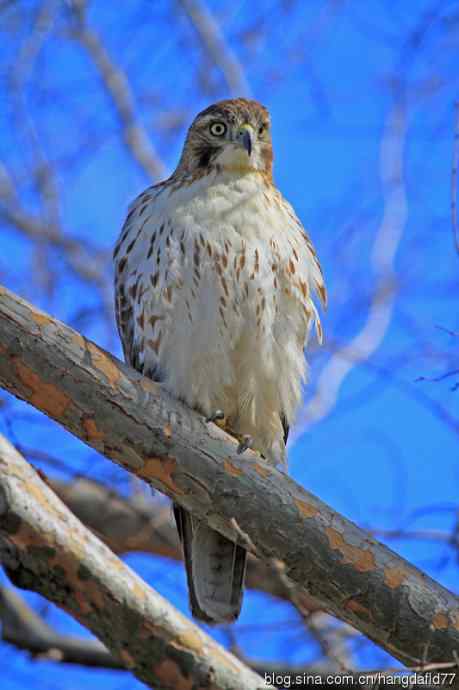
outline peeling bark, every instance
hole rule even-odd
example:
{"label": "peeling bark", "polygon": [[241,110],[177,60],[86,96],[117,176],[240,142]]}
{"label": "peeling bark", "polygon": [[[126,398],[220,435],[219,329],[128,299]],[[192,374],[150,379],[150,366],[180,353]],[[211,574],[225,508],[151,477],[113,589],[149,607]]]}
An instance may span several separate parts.
{"label": "peeling bark", "polygon": [[258,556],[268,561],[274,558],[282,561],[291,580],[321,602],[324,608],[361,631],[402,662],[410,666],[425,663],[451,662],[459,646],[459,601],[454,595],[330,508],[276,469],[268,466],[253,452],[237,456],[235,440],[166,393],[161,386],[146,379],[69,328],[40,312],[5,289],[0,289],[0,384],[12,393],[36,406],[88,444],[205,520],[215,529],[247,546],[254,545]]}
{"label": "peeling bark", "polygon": [[[97,482],[82,477],[69,482],[48,479],[49,485],[74,514],[117,554],[139,551],[169,558],[176,561],[182,559],[182,551],[180,547],[177,531],[170,507],[158,502],[146,502],[135,497],[125,498],[109,488]],[[291,588],[286,587],[276,570],[268,566],[253,555],[249,554],[246,582],[248,588],[255,589],[284,600],[291,601]],[[298,591],[302,608],[310,613],[321,609],[319,604],[303,591]]]}
{"label": "peeling bark", "polygon": [[65,610],[93,632],[122,664],[150,687],[168,690],[256,690],[264,685],[261,678],[221,647],[181,614],[126,566],[79,521],[9,443],[0,436],[0,557],[13,581],[17,586],[38,592]]}
{"label": "peeling bark", "polygon": [[[97,640],[64,635],[53,630],[23,601],[12,588],[0,588],[0,618],[3,640],[22,650],[30,652],[35,658],[58,663],[78,664],[87,667],[127,669]],[[390,684],[394,686],[393,675],[401,672],[393,669],[381,669],[375,672],[341,670],[340,674],[333,665],[324,664],[304,666],[294,666],[286,664],[261,662],[245,657],[240,659],[277,688],[285,688],[289,681],[297,686],[323,685],[328,687],[332,685],[342,685],[377,690]],[[422,672],[443,674],[444,687],[458,687],[451,679],[455,672],[455,663],[437,666],[412,669],[418,673],[409,678],[409,687],[414,689],[439,686],[428,682],[428,676],[421,676]],[[386,676],[391,676],[389,681]]]}

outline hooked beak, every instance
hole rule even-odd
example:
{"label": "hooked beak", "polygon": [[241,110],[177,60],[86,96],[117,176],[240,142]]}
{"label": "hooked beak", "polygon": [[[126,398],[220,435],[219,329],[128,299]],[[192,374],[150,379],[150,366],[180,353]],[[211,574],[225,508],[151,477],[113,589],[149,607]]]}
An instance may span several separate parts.
{"label": "hooked beak", "polygon": [[237,137],[238,141],[241,145],[246,151],[250,158],[252,151],[252,143],[251,128],[244,126],[239,131]]}

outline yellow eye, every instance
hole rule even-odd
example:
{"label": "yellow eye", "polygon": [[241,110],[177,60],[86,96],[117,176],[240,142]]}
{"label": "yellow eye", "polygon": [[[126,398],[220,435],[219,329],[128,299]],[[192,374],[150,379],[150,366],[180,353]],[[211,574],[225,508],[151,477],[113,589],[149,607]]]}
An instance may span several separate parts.
{"label": "yellow eye", "polygon": [[220,137],[221,137],[226,133],[227,129],[227,127],[225,123],[221,122],[213,122],[210,126],[210,133],[215,136]]}

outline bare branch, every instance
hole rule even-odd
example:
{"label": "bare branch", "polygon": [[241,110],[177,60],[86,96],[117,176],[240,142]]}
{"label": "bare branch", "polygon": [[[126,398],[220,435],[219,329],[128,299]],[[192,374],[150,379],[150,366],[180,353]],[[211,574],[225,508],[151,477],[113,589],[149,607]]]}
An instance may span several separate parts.
{"label": "bare branch", "polygon": [[123,664],[150,687],[159,687],[169,690],[190,686],[220,690],[258,690],[261,679],[218,645],[139,578],[73,516],[38,475],[6,440],[0,437],[0,557],[16,585],[39,592],[65,610],[91,630]]}
{"label": "bare branch", "polygon": [[[2,639],[20,649],[31,653],[35,659],[82,665],[87,667],[110,668],[127,670],[125,666],[118,660],[97,640],[81,638],[57,633],[36,614],[12,588],[0,587],[0,619],[2,631]],[[260,661],[251,663],[245,656],[236,653],[236,649],[231,651],[244,664],[252,668],[261,675],[292,677],[301,674],[317,674],[325,676],[325,670],[331,672],[336,669],[329,668],[324,664],[316,667],[264,664]]]}
{"label": "bare branch", "polygon": [[226,42],[220,27],[203,2],[199,0],[177,0],[188,16],[212,64],[216,65],[221,72],[231,94],[235,96],[250,96],[251,90],[243,69],[236,56]]}
{"label": "bare branch", "polygon": [[67,327],[32,307],[6,289],[0,289],[0,385],[40,409],[82,440],[167,495],[234,541],[239,539],[232,523],[233,518],[265,561],[276,558],[285,564],[286,575],[301,588],[307,586],[309,593],[322,602],[325,609],[364,633],[405,664],[450,662],[459,642],[459,603],[454,595],[324,504],[285,475],[267,464],[251,451],[242,458],[236,453],[237,441],[173,398],[159,385],[143,377]]}
{"label": "bare branch", "polygon": [[129,152],[147,176],[153,180],[160,178],[164,171],[164,166],[159,156],[152,145],[149,135],[135,112],[134,96],[128,79],[120,67],[115,64],[97,33],[88,24],[86,18],[86,0],[73,0],[72,6],[75,23],[72,35],[85,49],[92,60],[99,74],[100,78],[120,120],[123,138]]}
{"label": "bare branch", "polygon": [[35,217],[29,214],[18,206],[12,206],[0,207],[0,217],[7,223],[21,232],[32,241],[44,241],[61,250],[64,259],[75,274],[82,279],[101,287],[106,283],[104,270],[108,265],[108,252],[92,252],[86,248],[84,243],[73,238],[68,234],[60,234],[54,227],[48,228]]}
{"label": "bare branch", "polygon": [[17,127],[23,132],[26,144],[25,148],[32,157],[32,163],[29,167],[29,172],[35,180],[35,186],[44,210],[46,222],[58,228],[60,216],[60,200],[56,173],[46,155],[33,118],[27,105],[27,100],[25,91],[27,83],[33,72],[34,65],[45,43],[51,34],[58,6],[57,0],[46,0],[38,5],[33,20],[31,30],[21,44],[15,59],[13,68],[8,80],[11,102]]}
{"label": "bare branch", "polygon": [[[83,478],[79,478],[71,482],[48,480],[49,485],[74,514],[116,553],[123,553],[131,551],[141,551],[177,560],[183,559],[170,506],[158,501],[146,501],[142,494],[124,498],[112,490],[96,482]],[[274,560],[268,566],[253,555],[249,554],[246,587],[259,590],[292,603],[304,621],[305,627],[310,636],[315,639],[331,662],[330,670],[351,667],[347,645],[349,635],[343,635],[342,626],[336,626],[336,620],[321,612],[319,603],[288,579],[281,564]],[[330,629],[330,621],[334,622],[334,630]]]}
{"label": "bare branch", "polygon": [[[120,554],[132,551],[139,551],[177,560],[182,560],[182,552],[169,506],[155,502],[148,504],[133,497],[123,498],[114,491],[96,482],[83,478],[79,478],[71,482],[64,482],[52,479],[48,482],[55,492],[74,514],[116,553]],[[246,581],[247,587],[258,590],[278,598],[291,601],[292,582],[287,587],[284,579],[250,553]],[[302,590],[297,593],[303,609],[310,613],[321,608],[317,602]],[[28,459],[29,454],[23,451]]]}
{"label": "bare branch", "polygon": [[1,587],[0,592],[0,615],[2,639],[20,649],[28,652],[43,659],[94,667],[125,669],[125,665],[111,655],[101,642],[97,640],[78,638],[74,636],[60,634],[56,632],[41,619],[18,595],[12,588]]}
{"label": "bare branch", "polygon": [[406,129],[406,116],[404,100],[397,100],[388,117],[381,147],[381,175],[385,199],[383,218],[375,238],[372,250],[372,264],[376,279],[376,289],[364,325],[349,343],[340,348],[332,355],[319,376],[316,393],[303,409],[298,427],[293,430],[292,440],[296,439],[311,425],[326,417],[336,404],[339,392],[346,378],[359,363],[368,359],[379,347],[390,325],[396,296],[397,286],[394,264],[395,255],[401,240],[407,216],[407,204],[403,173],[403,160]]}
{"label": "bare branch", "polygon": [[78,239],[72,237],[69,233],[63,234],[57,225],[47,225],[23,208],[16,194],[14,184],[6,167],[0,161],[0,217],[4,222],[18,231],[33,242],[45,242],[59,250],[67,264],[74,274],[83,280],[96,285],[106,296],[104,300],[108,300],[106,280],[105,274],[109,259],[109,252],[99,250]]}
{"label": "bare branch", "polygon": [[[18,648],[32,653],[35,658],[62,663],[80,664],[89,667],[127,669],[113,657],[99,641],[58,634],[53,630],[10,588],[0,588],[0,619],[2,623],[3,639]],[[292,665],[251,660],[237,650],[231,650],[240,660],[264,678],[264,688],[270,683],[275,687],[286,688],[289,681],[290,685],[328,685],[335,684],[348,685],[352,679],[352,687],[366,687],[377,688],[387,684],[387,676],[394,676],[403,673],[408,679],[414,671],[419,677],[410,677],[409,688],[424,688],[428,686],[427,678],[419,678],[420,674],[439,671],[448,674],[443,677],[449,687],[456,687],[457,683],[452,682],[453,675],[457,677],[458,659],[440,664],[411,668],[409,674],[396,668],[390,669],[381,668],[375,671],[353,671],[347,668],[338,673],[329,663],[313,665]]]}

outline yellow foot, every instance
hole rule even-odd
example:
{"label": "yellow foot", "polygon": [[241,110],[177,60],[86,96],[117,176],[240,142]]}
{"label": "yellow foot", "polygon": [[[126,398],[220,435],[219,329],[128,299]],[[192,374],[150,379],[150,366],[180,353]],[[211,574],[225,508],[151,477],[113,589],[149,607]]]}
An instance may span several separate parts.
{"label": "yellow foot", "polygon": [[223,430],[227,431],[227,421],[225,415],[223,411],[218,409],[212,414],[206,418],[206,423],[213,422]]}
{"label": "yellow foot", "polygon": [[237,453],[239,454],[243,454],[246,450],[251,449],[253,444],[253,437],[247,434],[243,434],[245,435],[236,435],[236,437],[239,441],[239,444],[237,449]]}
{"label": "yellow foot", "polygon": [[253,439],[249,434],[240,434],[233,431],[228,425],[227,418],[222,410],[219,409],[205,419],[207,423],[212,422],[227,433],[236,438],[239,442],[237,450],[237,454],[243,454],[247,449],[252,449]]}

